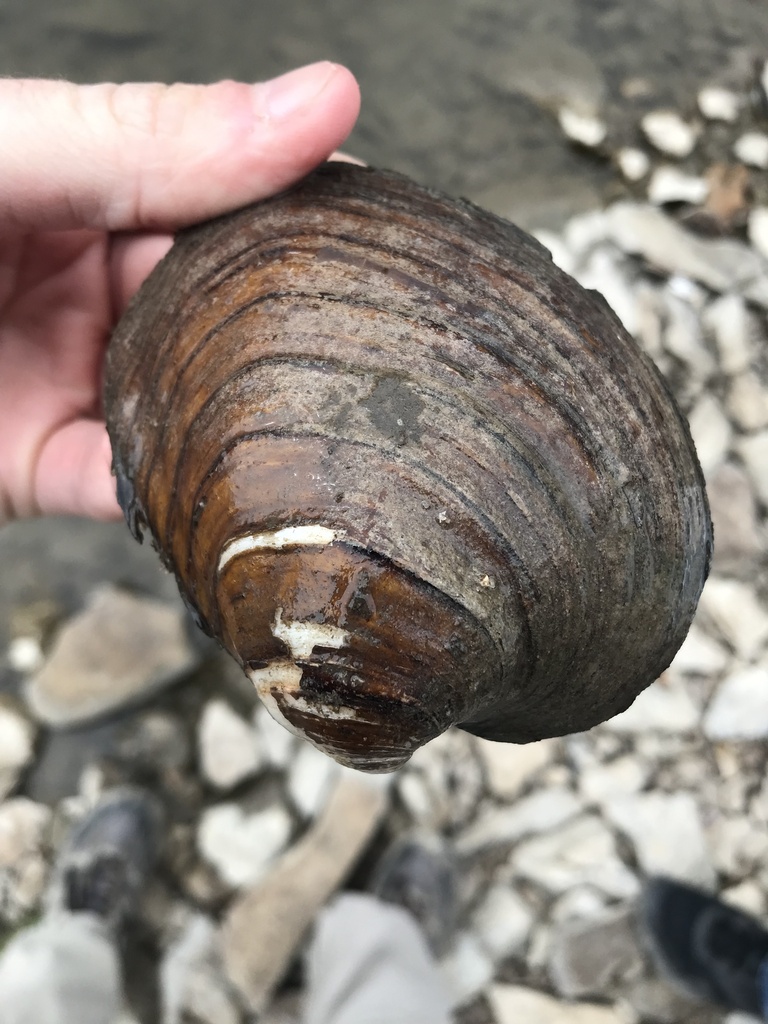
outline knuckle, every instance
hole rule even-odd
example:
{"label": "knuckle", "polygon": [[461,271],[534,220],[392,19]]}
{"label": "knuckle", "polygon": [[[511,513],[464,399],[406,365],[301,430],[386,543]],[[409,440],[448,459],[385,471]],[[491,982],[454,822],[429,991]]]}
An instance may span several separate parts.
{"label": "knuckle", "polygon": [[173,150],[184,130],[186,112],[190,104],[190,87],[157,83],[127,84],[108,84],[97,87],[102,93],[95,104],[92,128],[103,131],[106,123],[106,135],[113,139],[112,159],[114,167],[121,166],[125,171],[118,199],[113,198],[105,219],[109,224],[147,226],[152,223],[154,210],[152,182],[157,168]]}
{"label": "knuckle", "polygon": [[161,138],[175,134],[178,129],[178,118],[174,109],[179,106],[175,101],[174,88],[157,83],[137,85],[129,84],[110,85],[106,87],[105,101],[108,112],[116,125],[122,130],[132,135],[150,139]]}

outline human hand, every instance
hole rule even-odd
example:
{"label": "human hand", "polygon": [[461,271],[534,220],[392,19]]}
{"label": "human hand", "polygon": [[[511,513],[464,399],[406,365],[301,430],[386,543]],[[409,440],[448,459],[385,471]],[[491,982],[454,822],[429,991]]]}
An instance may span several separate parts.
{"label": "human hand", "polygon": [[34,514],[69,513],[110,519],[121,516],[110,471],[111,455],[101,407],[102,362],[109,334],[133,293],[171,244],[173,230],[278,192],[323,160],[348,136],[359,110],[359,92],[353,76],[341,66],[320,62],[259,85],[225,82],[209,86],[142,84],[80,86],[58,81],[0,79],[0,136],[3,156],[0,166],[0,521]]}

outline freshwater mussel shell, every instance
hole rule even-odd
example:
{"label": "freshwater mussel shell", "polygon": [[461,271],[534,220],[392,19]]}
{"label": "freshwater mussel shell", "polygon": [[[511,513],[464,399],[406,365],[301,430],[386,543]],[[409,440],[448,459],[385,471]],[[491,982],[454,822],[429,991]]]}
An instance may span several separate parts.
{"label": "freshwater mussel shell", "polygon": [[652,362],[641,353],[604,301],[554,266],[548,252],[528,234],[467,202],[453,200],[393,173],[334,162],[276,197],[184,231],[138,293],[110,342],[106,370],[106,410],[122,501],[133,531],[148,533],[200,623],[240,662],[275,715],[345,763],[373,771],[397,768],[421,744],[453,724],[490,739],[522,742],[586,729],[622,710],[667,667],[688,630],[708,569],[712,538],[703,480],[686,424]]}

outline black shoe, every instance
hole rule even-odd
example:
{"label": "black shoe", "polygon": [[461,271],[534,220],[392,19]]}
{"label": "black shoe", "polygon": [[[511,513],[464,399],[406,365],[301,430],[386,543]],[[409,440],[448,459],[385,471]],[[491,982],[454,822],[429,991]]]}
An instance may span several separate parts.
{"label": "black shoe", "polygon": [[654,957],[662,971],[695,997],[731,1009],[759,1016],[763,1008],[760,989],[760,975],[768,961],[768,931],[750,916],[696,889],[668,879],[654,878],[646,885],[641,907],[641,917]]}
{"label": "black shoe", "polygon": [[373,894],[383,901],[399,906],[409,912],[416,920],[433,954],[439,958],[449,947],[455,932],[457,904],[457,881],[455,865],[444,843],[436,836],[421,835],[396,841],[385,852],[375,871],[370,888]]}
{"label": "black shoe", "polygon": [[157,859],[161,836],[161,818],[158,806],[150,797],[138,790],[123,787],[106,795],[75,828],[58,854],[54,876],[55,901],[68,910],[95,913],[113,926],[119,925],[132,911]]}

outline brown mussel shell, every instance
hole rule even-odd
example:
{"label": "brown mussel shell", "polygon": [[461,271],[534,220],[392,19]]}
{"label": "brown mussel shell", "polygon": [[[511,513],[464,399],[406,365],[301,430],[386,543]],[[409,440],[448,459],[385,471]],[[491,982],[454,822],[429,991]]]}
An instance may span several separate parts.
{"label": "brown mussel shell", "polygon": [[651,361],[640,352],[605,302],[555,267],[548,252],[525,232],[467,202],[452,200],[393,173],[333,162],[277,197],[184,231],[138,293],[111,340],[106,367],[106,409],[120,500],[135,536],[148,533],[200,624],[240,662],[274,715],[343,762],[371,771],[396,769],[419,746],[454,723],[484,738],[519,742],[586,729],[621,711],[667,667],[688,630],[708,569],[712,536],[703,480],[686,424]]}

